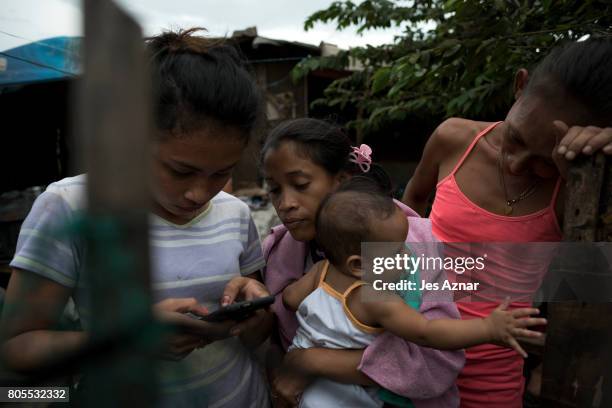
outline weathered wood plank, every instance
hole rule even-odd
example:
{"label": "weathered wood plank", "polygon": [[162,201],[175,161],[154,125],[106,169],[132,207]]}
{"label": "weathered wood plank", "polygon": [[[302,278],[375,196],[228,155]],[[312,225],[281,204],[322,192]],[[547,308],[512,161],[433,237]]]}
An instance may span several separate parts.
{"label": "weathered wood plank", "polygon": [[[553,302],[548,305],[549,319],[544,356],[542,387],[542,405],[546,407],[612,407],[612,366],[611,362],[612,326],[610,319],[612,315],[612,303],[587,303],[577,302]],[[566,192],[564,227],[565,240],[571,242],[612,241],[611,227],[607,217],[612,213],[612,163],[601,154],[593,158],[586,159],[570,168]],[[566,273],[572,272],[561,265],[561,269]]]}

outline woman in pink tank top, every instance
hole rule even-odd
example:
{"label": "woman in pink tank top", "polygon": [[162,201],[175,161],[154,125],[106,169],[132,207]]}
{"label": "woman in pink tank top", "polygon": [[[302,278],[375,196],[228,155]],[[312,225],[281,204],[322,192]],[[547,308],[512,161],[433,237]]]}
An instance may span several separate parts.
{"label": "woman in pink tank top", "polygon": [[[523,69],[516,74],[515,89],[516,101],[503,122],[490,123],[451,118],[438,127],[427,143],[421,161],[406,188],[403,201],[424,215],[430,194],[435,189],[436,193],[430,216],[434,235],[444,242],[555,242],[563,239],[558,220],[562,217],[563,178],[568,162],[580,154],[591,154],[599,150],[612,154],[612,62],[612,40],[590,39],[554,49],[531,74]],[[523,361],[516,352],[491,345],[484,345],[466,350],[466,364],[457,381],[461,396],[461,406],[465,408],[521,408],[524,383],[522,373]],[[546,264],[530,265],[528,254],[510,263],[491,259],[496,267],[488,268],[486,279],[493,285],[503,286],[506,281],[518,282],[522,288],[537,288],[547,269]],[[491,302],[466,302],[457,304],[463,319],[468,319],[485,315],[495,304]],[[511,289],[513,295],[530,294]],[[514,302],[511,307],[522,307],[524,303]]]}

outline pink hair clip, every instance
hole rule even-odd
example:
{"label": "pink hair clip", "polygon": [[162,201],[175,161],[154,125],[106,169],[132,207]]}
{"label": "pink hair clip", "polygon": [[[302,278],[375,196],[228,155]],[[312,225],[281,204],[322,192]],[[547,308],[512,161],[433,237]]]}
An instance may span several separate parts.
{"label": "pink hair clip", "polygon": [[372,161],[371,157],[372,150],[369,146],[365,144],[361,144],[360,147],[352,147],[353,151],[349,155],[349,161],[357,164],[364,173],[367,173],[370,169]]}

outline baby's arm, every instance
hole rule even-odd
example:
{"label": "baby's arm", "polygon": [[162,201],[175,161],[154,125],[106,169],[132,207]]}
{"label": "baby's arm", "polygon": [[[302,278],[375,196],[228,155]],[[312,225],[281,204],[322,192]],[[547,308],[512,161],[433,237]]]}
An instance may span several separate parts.
{"label": "baby's arm", "polygon": [[536,308],[526,308],[507,311],[508,301],[504,302],[485,319],[458,320],[450,319],[443,319],[427,320],[417,311],[401,301],[372,301],[363,303],[370,319],[394,334],[408,341],[424,346],[439,349],[460,349],[486,343],[493,343],[513,348],[526,358],[526,354],[514,337],[539,337],[541,333],[526,328],[546,324],[546,319],[527,317],[540,312]]}
{"label": "baby's arm", "polygon": [[322,262],[318,262],[302,277],[285,288],[282,294],[284,305],[295,312],[305,298],[316,289],[320,274]]}

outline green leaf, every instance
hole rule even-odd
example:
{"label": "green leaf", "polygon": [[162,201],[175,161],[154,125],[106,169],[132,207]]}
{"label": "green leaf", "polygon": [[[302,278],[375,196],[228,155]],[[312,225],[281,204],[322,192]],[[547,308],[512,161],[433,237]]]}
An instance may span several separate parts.
{"label": "green leaf", "polygon": [[444,53],[443,56],[445,58],[449,58],[455,55],[462,47],[462,45],[460,44],[455,44],[447,49]]}
{"label": "green leaf", "polygon": [[373,94],[375,94],[379,92],[385,88],[388,87],[391,75],[391,68],[387,67],[384,67],[377,70],[373,76],[371,89]]}

